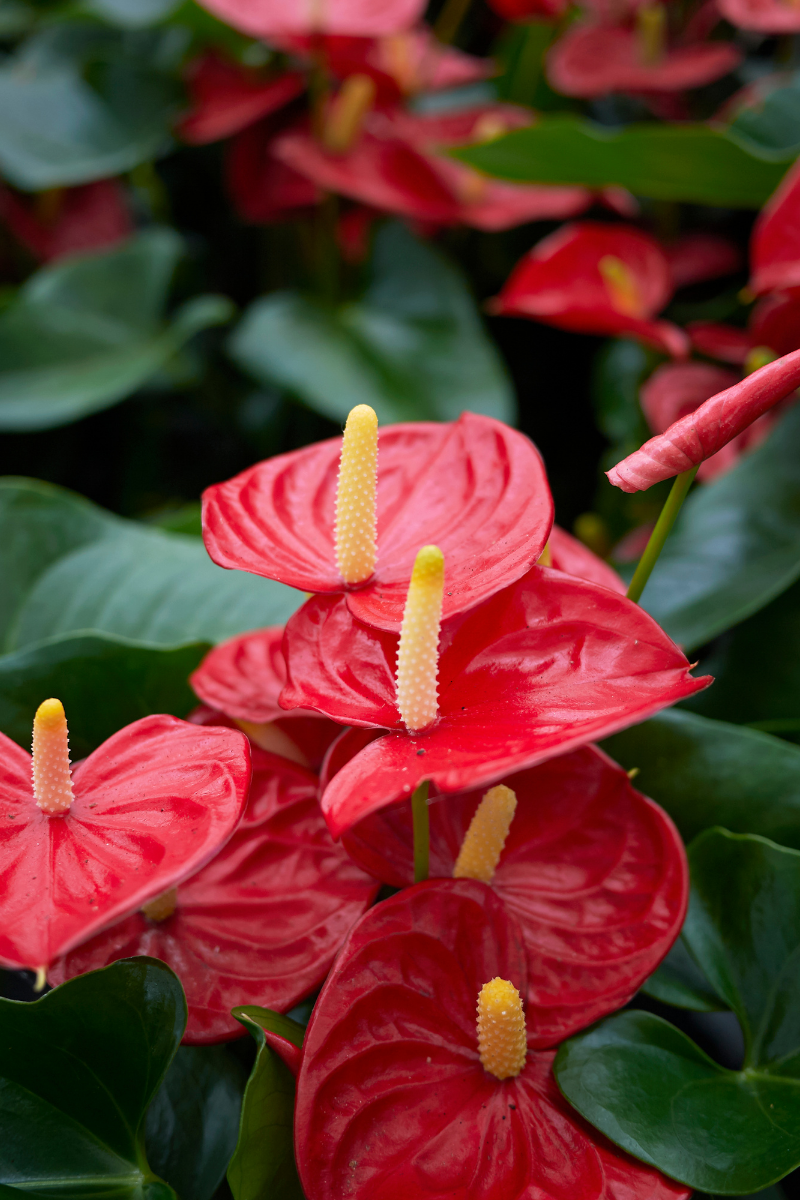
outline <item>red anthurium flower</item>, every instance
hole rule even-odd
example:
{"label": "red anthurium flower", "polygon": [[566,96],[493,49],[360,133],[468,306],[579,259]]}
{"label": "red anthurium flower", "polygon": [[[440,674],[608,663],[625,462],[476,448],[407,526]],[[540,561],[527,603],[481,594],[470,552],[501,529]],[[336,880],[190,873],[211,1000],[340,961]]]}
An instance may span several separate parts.
{"label": "red anthurium flower", "polygon": [[424,0],[202,0],[202,6],[233,27],[253,36],[267,40],[295,35],[336,34],[378,37],[404,31],[417,24],[425,7]]}
{"label": "red anthurium flower", "polygon": [[67,255],[96,250],[116,244],[130,235],[133,226],[122,186],[116,179],[105,179],[74,187],[41,192],[32,197],[23,196],[0,183],[0,217],[15,237],[40,261],[51,261]]}
{"label": "red anthurium flower", "polygon": [[335,837],[371,813],[408,796],[425,779],[447,794],[489,783],[633,723],[708,685],[709,679],[692,679],[687,660],[661,629],[641,608],[609,589],[539,566],[519,581],[443,627],[437,678],[415,673],[426,720],[419,720],[395,683],[398,635],[371,628],[354,619],[343,598],[316,596],[288,621],[284,642],[289,678],[280,700],[285,707],[314,708],[343,723],[387,731],[365,746],[364,734],[355,730],[336,743],[341,768],[324,789],[321,808]]}
{"label": "red anthurium flower", "polygon": [[228,146],[225,163],[226,185],[234,206],[243,220],[256,224],[267,224],[297,217],[318,204],[321,198],[320,190],[305,176],[295,171],[274,154],[276,139],[283,126],[278,117],[279,127],[270,119],[258,122],[236,135]]}
{"label": "red anthurium flower", "polygon": [[568,0],[488,0],[490,8],[505,20],[514,21],[526,21],[538,18],[546,20],[561,17],[568,7]]}
{"label": "red anthurium flower", "polygon": [[[776,290],[800,289],[800,164],[795,164],[787,173],[782,182],[757,218],[750,244],[751,273],[750,290],[757,295]],[[795,12],[787,5],[787,11]]]}
{"label": "red anthurium flower", "polygon": [[526,954],[514,922],[493,889],[474,880],[426,882],[399,893],[367,913],[353,929],[314,1008],[304,1042],[298,1079],[295,1121],[296,1155],[304,1192],[318,1200],[410,1200],[630,1200],[679,1200],[690,1191],[624,1154],[583,1121],[561,1096],[550,1071],[555,1052],[536,1050],[536,1014],[521,1003],[537,970],[535,957]]}
{"label": "red anthurium flower", "polygon": [[210,710],[200,716],[198,723],[217,723],[220,713],[229,718],[259,746],[313,769],[319,768],[329,744],[341,733],[340,726],[314,712],[286,711],[279,706],[278,697],[286,681],[286,667],[282,649],[283,627],[272,627],[236,636],[212,649],[189,679],[193,689]]}
{"label": "red anthurium flower", "polygon": [[[626,773],[594,747],[588,746],[507,778],[483,797],[480,790],[451,795],[430,805],[431,878],[470,877],[489,883],[518,923],[532,969],[525,998],[530,1046],[549,1047],[628,1000],[665,955],[680,931],[688,895],[688,876],[681,839],[665,813],[633,788]],[[414,883],[412,815],[410,801],[383,809],[344,834],[343,845],[358,864],[390,886],[404,888]],[[512,816],[508,833],[507,811],[501,808],[510,801]]]}
{"label": "red anthurium flower", "polygon": [[558,526],[554,525],[548,542],[551,566],[560,571],[608,588],[623,595],[627,594],[627,586],[615,570],[580,541]]}
{"label": "red anthurium flower", "polygon": [[264,78],[262,74],[225,59],[212,50],[189,63],[186,75],[186,82],[191,104],[190,111],[179,122],[178,131],[184,140],[193,144],[201,144],[227,137],[247,127],[257,120],[283,107],[302,94],[306,86],[303,76],[298,72],[288,72],[273,78]]}
{"label": "red anthurium flower", "polygon": [[[346,593],[348,609],[364,620],[383,628],[399,630],[412,565],[420,545],[435,538],[447,558],[447,585],[443,611],[445,617],[464,611],[524,574],[542,552],[552,524],[552,500],[539,454],[527,438],[492,418],[466,413],[452,424],[412,423],[389,426],[377,432],[377,475],[375,464],[375,414],[361,405],[349,416],[345,439],[335,438],[261,463],[226,482],[209,488],[204,495],[204,540],[211,558],[221,566],[253,572],[310,592]],[[367,502],[362,510],[363,528],[349,525],[346,498],[351,487],[377,498],[377,541],[375,507]],[[339,537],[335,535],[337,485],[344,496]],[[354,583],[345,583],[342,569]]]}
{"label": "red anthurium flower", "polygon": [[317,777],[298,766],[254,748],[253,753],[253,784],[244,818],[231,839],[215,858],[175,890],[79,946],[54,966],[47,976],[53,984],[130,956],[149,955],[168,963],[180,978],[187,996],[189,1017],[184,1040],[191,1043],[215,1042],[242,1035],[241,1025],[229,1014],[232,1006],[249,1002],[285,1012],[321,984],[349,928],[374,899],[378,883],[364,874],[331,839],[317,805]]}
{"label": "red anthurium flower", "polygon": [[800,347],[800,296],[776,292],[761,298],[753,308],[746,330],[720,323],[705,321],[694,322],[687,327],[693,346],[701,353],[725,362],[746,366],[751,365],[765,349],[775,356],[782,356]]}
{"label": "red anthurium flower", "polygon": [[681,236],[673,243],[664,247],[670,270],[674,290],[684,287],[736,273],[742,266],[742,256],[737,246],[727,238],[715,234],[700,232],[691,232]]}
{"label": "red anthurium flower", "polygon": [[783,0],[718,0],[720,14],[734,25],[744,29],[776,34],[797,32],[800,28],[800,13],[791,1]]}
{"label": "red anthurium flower", "polygon": [[42,967],[86,938],[180,882],[204,865],[228,839],[241,818],[250,782],[250,755],[246,737],[229,729],[200,728],[169,716],[149,716],[119,731],[70,772],[66,724],[60,702],[51,699],[40,706],[34,726],[33,783],[31,755],[0,734],[0,873],[4,881],[0,910],[0,962],[9,967]]}
{"label": "red anthurium flower", "polygon": [[603,335],[636,337],[676,357],[684,357],[689,349],[685,333],[672,323],[654,319],[673,293],[669,265],[661,247],[652,237],[631,226],[587,221],[564,226],[542,240],[519,262],[491,307],[496,314],[527,317],[564,329]]}
{"label": "red anthurium flower", "polygon": [[674,476],[710,458],[744,432],[761,416],[789,397],[800,385],[800,349],[764,365],[739,382],[710,397],[695,410],[677,420],[662,433],[653,438],[606,473],[611,483],[626,492],[645,490],[657,482]]}

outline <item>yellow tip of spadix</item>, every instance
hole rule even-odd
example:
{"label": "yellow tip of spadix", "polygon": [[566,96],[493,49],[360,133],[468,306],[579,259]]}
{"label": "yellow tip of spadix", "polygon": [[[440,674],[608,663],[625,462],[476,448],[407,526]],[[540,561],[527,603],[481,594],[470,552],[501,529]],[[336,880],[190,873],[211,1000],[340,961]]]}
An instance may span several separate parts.
{"label": "yellow tip of spadix", "polygon": [[73,797],[69,752],[68,731],[64,709],[60,700],[51,698],[41,703],[35,715],[33,727],[32,760],[32,771],[34,796],[40,808],[51,816],[69,811]]}
{"label": "yellow tip of spadix", "polygon": [[344,582],[348,584],[364,583],[373,574],[377,559],[376,516],[378,425],[376,413],[367,405],[357,405],[349,414],[344,430],[337,487],[335,525],[335,552],[337,565]]}
{"label": "yellow tip of spadix", "polygon": [[444,556],[437,546],[424,546],[417,554],[412,573],[405,606],[398,649],[397,668],[397,707],[408,730],[413,732],[424,729],[433,722],[438,712],[438,648],[444,585]]}
{"label": "yellow tip of spadix", "polygon": [[485,1070],[501,1080],[519,1075],[525,1065],[527,1050],[527,1042],[525,1018],[520,995],[512,983],[497,977],[483,985],[478,997],[477,1010],[477,1029],[480,1060]]}
{"label": "yellow tip of spadix", "polygon": [[500,859],[517,805],[517,799],[513,790],[502,784],[489,789],[484,795],[471,821],[453,870],[454,878],[471,878],[487,883],[491,881]]}
{"label": "yellow tip of spadix", "polygon": [[640,319],[646,315],[642,296],[636,279],[627,264],[614,255],[604,255],[600,260],[598,266],[612,307],[621,314]]}

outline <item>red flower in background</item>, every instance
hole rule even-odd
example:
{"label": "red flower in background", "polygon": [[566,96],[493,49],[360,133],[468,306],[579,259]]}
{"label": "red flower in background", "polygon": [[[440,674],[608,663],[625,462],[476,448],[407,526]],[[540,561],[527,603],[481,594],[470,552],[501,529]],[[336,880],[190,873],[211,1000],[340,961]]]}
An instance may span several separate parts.
{"label": "red flower in background", "polygon": [[736,244],[722,236],[699,231],[682,234],[673,242],[663,247],[668,263],[673,286],[675,290],[697,283],[737,273],[742,265],[742,256]]}
{"label": "red flower in background", "polygon": [[[679,932],[686,911],[688,876],[681,839],[665,813],[633,788],[625,772],[594,747],[588,746],[502,780],[516,795],[517,805],[502,855],[490,884],[518,925],[531,969],[525,1001],[530,1028],[529,1043],[539,1049],[554,1045],[597,1018],[625,1004],[666,954]],[[384,809],[361,822],[344,835],[343,846],[363,869],[394,888],[409,887],[414,881],[411,804],[407,802]],[[430,807],[430,878],[450,878],[482,794],[474,790],[433,801]]]}
{"label": "red flower in background", "polygon": [[540,241],[516,266],[491,308],[496,314],[527,317],[568,330],[603,335],[636,337],[676,357],[686,357],[689,345],[687,335],[673,323],[654,319],[672,296],[673,287],[668,259],[655,239],[632,226],[585,221],[565,226]]}
{"label": "red flower in background", "polygon": [[149,716],[122,729],[72,770],[74,795],[68,811],[52,815],[36,805],[31,782],[31,755],[0,733],[0,873],[4,881],[0,912],[0,962],[10,967],[42,967],[110,923],[176,885],[208,861],[230,837],[240,819],[247,796],[251,773],[249,747],[243,734],[227,729],[200,728],[169,716]]}
{"label": "red flower in background", "polygon": [[476,1001],[485,999],[486,984],[499,983],[503,993],[527,995],[536,962],[526,954],[516,925],[492,889],[473,880],[431,881],[400,892],[365,915],[352,931],[315,1006],[304,1042],[298,1079],[295,1121],[296,1153],[303,1188],[317,1200],[375,1200],[526,1200],[530,1197],[567,1197],[571,1200],[679,1200],[690,1192],[623,1153],[585,1123],[561,1096],[550,1072],[555,1052],[536,1050],[534,1015],[525,1021],[518,1000],[495,1018],[514,1029],[514,1048],[525,1061],[518,1074],[500,1079],[482,1064],[501,1069],[490,1032],[476,1024]]}
{"label": "red flower in background", "polygon": [[227,149],[225,168],[226,185],[234,206],[242,219],[253,224],[267,224],[301,216],[320,202],[322,193],[310,180],[287,165],[275,154],[276,139],[285,128],[284,122],[267,119],[251,126],[234,137]]}
{"label": "red flower in background", "polygon": [[744,365],[751,354],[760,348],[768,349],[776,356],[782,356],[800,347],[800,296],[777,292],[760,299],[751,311],[747,330],[715,322],[694,322],[687,327],[693,346],[701,353],[728,363]]}
{"label": "red flower in background", "polygon": [[127,238],[134,230],[122,185],[116,179],[105,179],[71,188],[55,189],[32,196],[24,196],[0,183],[0,217],[14,236],[38,260],[46,262],[70,255],[109,247]]}
{"label": "red flower in background", "polygon": [[270,459],[205,492],[203,500],[204,541],[210,555],[219,565],[273,578],[306,592],[347,593],[347,607],[362,619],[383,628],[399,629],[413,562],[420,546],[435,540],[447,558],[447,583],[443,611],[445,617],[464,611],[524,574],[542,552],[552,524],[552,500],[540,456],[527,438],[492,418],[465,412],[454,424],[406,423],[378,430],[377,505],[377,565],[371,579],[348,590],[337,568],[334,550],[334,508],[342,438],[336,438]]}
{"label": "red flower in background", "polygon": [[487,0],[491,9],[505,20],[512,21],[526,21],[538,18],[546,20],[561,17],[568,7],[568,0]]}
{"label": "red flower in background", "polygon": [[313,708],[342,723],[387,731],[365,746],[365,735],[356,728],[336,743],[338,762],[343,764],[322,795],[322,810],[335,837],[377,809],[408,797],[424,779],[448,793],[489,783],[640,720],[709,684],[691,677],[687,660],[661,629],[641,608],[609,589],[538,566],[518,582],[443,626],[439,665],[438,718],[417,734],[406,731],[396,705],[395,672],[398,636],[355,621],[343,598],[314,596],[288,622],[284,639],[289,678],[280,703],[286,707]]}
{"label": "red flower in background", "polygon": [[757,295],[777,290],[800,289],[800,164],[795,164],[787,173],[782,182],[760,213],[755,223],[750,246],[751,271],[750,290]]}
{"label": "red flower in background", "polygon": [[138,911],[84,943],[54,965],[48,976],[52,985],[123,958],[147,954],[166,962],[178,975],[186,992],[189,1014],[184,1042],[192,1043],[218,1042],[242,1035],[242,1027],[229,1013],[236,1004],[258,1004],[283,1012],[296,1004],[321,984],[350,927],[373,901],[379,884],[364,874],[331,839],[318,808],[316,776],[285,760],[253,748],[253,785],[242,822],[220,854],[180,885],[157,917]]}
{"label": "red flower in background", "polygon": [[284,107],[305,92],[306,84],[301,73],[293,71],[268,79],[260,73],[225,59],[216,51],[208,51],[190,63],[185,76],[191,107],[178,123],[178,132],[183,139],[192,144],[203,144],[231,136],[264,117]]}
{"label": "red flower in background", "polygon": [[800,30],[800,14],[794,4],[785,0],[717,0],[720,14],[734,25],[744,29],[773,34],[794,33]]}
{"label": "red flower in background", "polygon": [[201,0],[202,6],[228,24],[252,36],[268,40],[293,35],[336,34],[375,37],[389,35],[409,29],[419,21],[425,8],[424,0]]}
{"label": "red flower in background", "polygon": [[549,541],[550,565],[554,568],[565,573],[611,589],[622,595],[626,594],[627,586],[615,570],[580,541],[556,525],[553,525]]}

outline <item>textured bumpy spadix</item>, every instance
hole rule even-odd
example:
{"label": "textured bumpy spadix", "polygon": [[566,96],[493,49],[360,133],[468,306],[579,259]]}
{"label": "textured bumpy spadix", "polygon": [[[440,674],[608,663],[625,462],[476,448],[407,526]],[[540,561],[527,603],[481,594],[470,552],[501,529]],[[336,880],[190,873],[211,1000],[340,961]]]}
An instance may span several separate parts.
{"label": "textured bumpy spadix", "polygon": [[485,794],[474,815],[464,838],[453,872],[454,878],[471,878],[487,883],[491,881],[500,859],[517,805],[516,792],[502,784],[489,789]]}
{"label": "textured bumpy spadix", "polygon": [[438,650],[444,583],[444,556],[437,546],[425,546],[417,553],[409,586],[402,622],[397,659],[397,707],[408,730],[412,732],[424,729],[434,721],[438,712]]}
{"label": "textured bumpy spadix", "polygon": [[141,910],[145,917],[154,922],[162,922],[174,914],[177,904],[177,889],[173,887],[142,906]]}
{"label": "textured bumpy spadix", "polygon": [[621,259],[614,255],[604,255],[599,262],[599,269],[608,293],[610,302],[616,311],[626,316],[640,318],[644,316],[644,307],[637,283],[630,269]]}
{"label": "textured bumpy spadix", "polygon": [[377,417],[373,409],[366,405],[357,405],[349,414],[344,431],[337,487],[335,526],[335,549],[337,566],[345,584],[357,584],[366,581],[373,574],[377,558],[376,525],[377,447]]}
{"label": "textured bumpy spadix", "polygon": [[507,980],[497,977],[483,985],[478,997],[477,1010],[477,1028],[480,1059],[485,1070],[501,1080],[519,1075],[525,1065],[527,1049],[526,1027],[521,997],[514,985]]}
{"label": "textured bumpy spadix", "polygon": [[32,771],[34,796],[40,808],[51,816],[69,811],[73,797],[69,752],[68,731],[64,709],[60,700],[51,698],[42,702],[35,715],[33,729],[32,756]]}

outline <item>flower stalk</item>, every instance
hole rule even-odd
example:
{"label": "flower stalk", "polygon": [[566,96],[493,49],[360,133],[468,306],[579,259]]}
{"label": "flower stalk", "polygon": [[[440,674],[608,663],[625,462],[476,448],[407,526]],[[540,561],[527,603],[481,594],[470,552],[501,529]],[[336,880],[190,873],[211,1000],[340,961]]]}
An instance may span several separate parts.
{"label": "flower stalk", "polygon": [[676,476],[669,494],[634,574],[627,592],[627,597],[638,603],[693,482],[698,469],[699,464]]}

